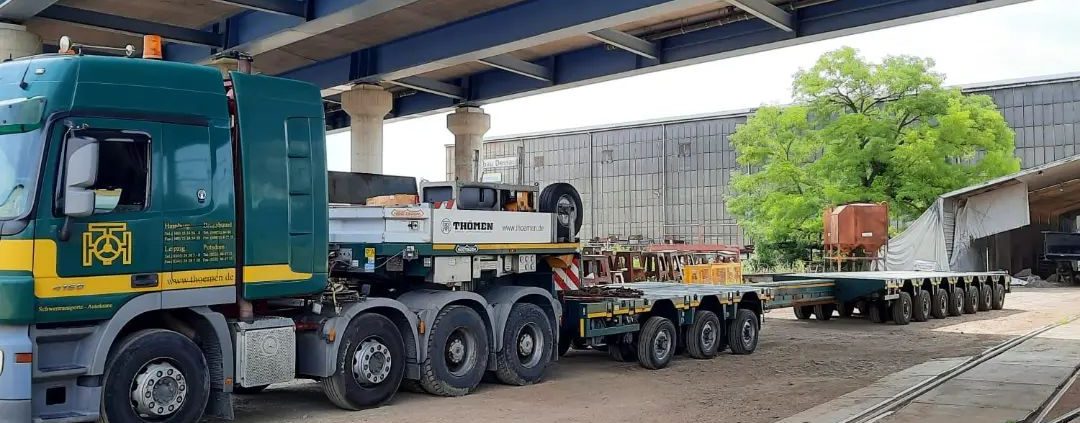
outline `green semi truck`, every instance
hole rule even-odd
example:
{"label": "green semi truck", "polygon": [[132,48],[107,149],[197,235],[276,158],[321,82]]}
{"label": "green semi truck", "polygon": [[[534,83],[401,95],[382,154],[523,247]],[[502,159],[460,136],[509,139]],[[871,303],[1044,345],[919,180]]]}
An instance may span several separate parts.
{"label": "green semi truck", "polygon": [[[566,183],[547,187],[459,182],[422,184],[362,173],[327,177],[323,103],[318,88],[302,82],[237,72],[224,75],[212,67],[132,58],[56,54],[0,63],[0,420],[16,422],[196,422],[205,415],[232,418],[232,395],[299,378],[318,380],[334,405],[353,410],[384,404],[402,386],[453,397],[471,392],[488,372],[504,383],[522,385],[540,381],[548,364],[570,347],[608,349],[616,358],[637,359],[645,368],[664,368],[680,346],[698,358],[710,358],[729,346],[740,355],[754,351],[769,288],[645,286],[632,299],[582,293],[577,234],[581,224],[581,199]],[[411,190],[418,202],[362,207],[352,200]]]}

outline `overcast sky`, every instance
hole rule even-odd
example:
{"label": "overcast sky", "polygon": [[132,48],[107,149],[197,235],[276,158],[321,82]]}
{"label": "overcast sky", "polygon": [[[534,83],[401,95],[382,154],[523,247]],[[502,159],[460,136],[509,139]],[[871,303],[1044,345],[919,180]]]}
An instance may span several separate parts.
{"label": "overcast sky", "polygon": [[[907,54],[934,58],[939,72],[946,73],[948,84],[967,84],[1080,71],[1080,44],[1077,37],[1080,25],[1080,10],[1077,0],[1036,0],[1015,5],[717,61],[486,105],[484,109],[492,116],[492,127],[487,137],[618,123],[630,121],[741,109],[790,101],[791,76],[799,69],[810,67],[821,53],[844,46],[856,47],[864,56],[875,60],[887,55]],[[420,177],[430,180],[445,180],[445,144],[453,143],[453,137],[445,127],[445,113],[387,124],[384,136],[384,173]],[[328,136],[330,170],[349,170],[349,134],[345,132]]]}

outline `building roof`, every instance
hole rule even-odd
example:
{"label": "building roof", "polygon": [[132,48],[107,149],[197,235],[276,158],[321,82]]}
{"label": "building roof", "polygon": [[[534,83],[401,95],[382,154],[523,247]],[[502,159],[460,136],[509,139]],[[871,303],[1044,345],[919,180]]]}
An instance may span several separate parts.
{"label": "building roof", "polygon": [[[525,138],[534,138],[576,134],[667,124],[672,124],[715,119],[747,117],[758,108],[744,108],[725,111],[659,118],[635,121],[560,129],[512,134],[486,138],[484,142],[496,142],[513,140]],[[978,93],[1008,88],[1044,85],[1059,83],[1080,81],[1080,72],[1045,75],[977,83],[955,85],[965,93]]]}

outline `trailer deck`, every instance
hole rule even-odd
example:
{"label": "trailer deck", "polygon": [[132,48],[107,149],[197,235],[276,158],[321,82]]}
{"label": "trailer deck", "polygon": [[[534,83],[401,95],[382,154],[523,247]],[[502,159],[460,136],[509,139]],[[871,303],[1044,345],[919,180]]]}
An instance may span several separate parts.
{"label": "trailer deck", "polygon": [[[838,312],[841,317],[849,317],[857,313],[875,322],[891,321],[900,325],[937,318],[1002,309],[1005,295],[1010,289],[1008,275],[1003,272],[851,272],[847,273],[817,273],[762,275],[748,275],[749,283],[737,285],[713,285],[664,282],[644,282],[604,285],[562,293],[563,321],[560,337],[560,354],[572,347],[607,350],[616,360],[631,360],[638,351],[646,351],[642,343],[671,343],[676,341],[656,338],[646,327],[655,316],[671,323],[680,335],[680,345],[697,358],[710,358],[729,345],[734,353],[750,353],[755,348],[764,313],[770,310],[791,307],[799,319],[829,320]],[[714,341],[721,343],[709,354],[695,353],[693,348]],[[712,334],[698,322],[703,318],[711,319],[715,326]],[[647,367],[653,368],[644,359],[638,359]],[[752,316],[753,324],[747,323],[746,316]]]}

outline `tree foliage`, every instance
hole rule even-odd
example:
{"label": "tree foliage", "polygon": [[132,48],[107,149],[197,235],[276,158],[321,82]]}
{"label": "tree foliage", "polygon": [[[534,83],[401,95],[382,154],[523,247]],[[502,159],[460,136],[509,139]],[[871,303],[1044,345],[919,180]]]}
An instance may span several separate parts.
{"label": "tree foliage", "polygon": [[982,95],[963,95],[956,89],[943,87],[944,76],[933,71],[932,59],[904,56],[887,57],[879,63],[868,62],[849,47],[824,54],[813,67],[796,73],[793,85],[794,105],[761,107],[731,138],[742,169],[733,175],[728,207],[757,245],[760,258],[766,262],[789,261],[804,255],[809,247],[820,245],[823,210],[828,206],[856,202],[887,202],[893,218],[913,219],[943,193],[1019,170],[1019,161],[1013,155],[1013,134],[989,97]]}

